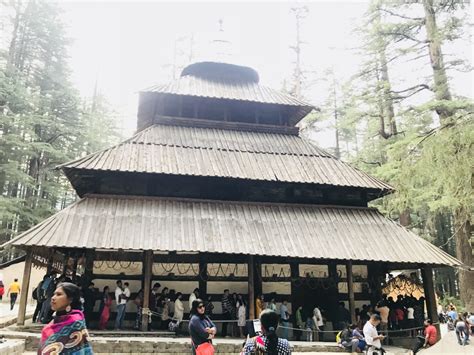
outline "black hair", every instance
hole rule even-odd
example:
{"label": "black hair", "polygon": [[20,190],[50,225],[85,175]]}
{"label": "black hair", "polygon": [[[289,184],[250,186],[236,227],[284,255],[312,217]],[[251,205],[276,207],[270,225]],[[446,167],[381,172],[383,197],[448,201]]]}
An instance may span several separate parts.
{"label": "black hair", "polygon": [[109,286],[104,286],[103,291],[104,294],[106,291],[106,289],[109,289]]}
{"label": "black hair", "polygon": [[72,283],[67,282],[63,282],[63,283],[58,284],[57,288],[62,288],[64,292],[68,298],[71,302],[70,305],[72,309],[81,309],[81,305],[80,298],[81,292],[80,288],[76,285]]}
{"label": "black hair", "polygon": [[157,282],[157,283],[154,284],[152,288],[160,288],[161,286],[161,284]]}
{"label": "black hair", "polygon": [[268,309],[263,311],[260,315],[260,319],[261,325],[265,332],[267,338],[265,346],[266,346],[267,352],[266,354],[271,355],[278,355],[278,337],[276,333],[277,327],[278,329],[279,316],[277,313]]}
{"label": "black hair", "polygon": [[227,292],[229,292],[229,289],[224,289],[224,293]]}
{"label": "black hair", "polygon": [[16,278],[15,277],[14,282],[18,282],[18,279]]}
{"label": "black hair", "polygon": [[122,280],[117,280],[116,282],[117,286],[119,283],[122,283]]}
{"label": "black hair", "polygon": [[183,295],[182,294],[181,292],[177,292],[175,296],[176,296],[176,299],[180,298],[178,297]]}
{"label": "black hair", "polygon": [[200,298],[196,299],[192,302],[192,306],[190,311],[191,315],[196,315],[200,317],[205,315],[203,315],[199,314],[198,311],[199,305],[205,305],[205,304],[202,299],[198,299]]}
{"label": "black hair", "polygon": [[193,291],[193,293],[199,292],[199,288],[195,288]]}
{"label": "black hair", "polygon": [[128,286],[127,287],[130,285],[128,284],[130,283],[126,282],[125,281],[124,286]]}
{"label": "black hair", "polygon": [[426,319],[426,322],[431,325],[433,324],[433,321],[430,319]]}
{"label": "black hair", "polygon": [[95,285],[92,281],[91,283],[90,281],[89,286],[95,286]]}
{"label": "black hair", "polygon": [[373,319],[377,321],[381,321],[381,319],[380,315],[376,314],[374,314],[370,317]]}

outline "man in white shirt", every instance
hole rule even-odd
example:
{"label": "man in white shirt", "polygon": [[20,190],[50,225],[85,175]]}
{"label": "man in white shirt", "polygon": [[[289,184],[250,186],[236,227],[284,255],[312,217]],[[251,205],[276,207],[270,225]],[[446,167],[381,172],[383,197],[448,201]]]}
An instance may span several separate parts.
{"label": "man in white shirt", "polygon": [[127,301],[130,296],[130,291],[128,288],[128,283],[125,283],[125,288],[122,287],[122,281],[118,280],[116,283],[117,286],[115,290],[115,297],[117,308],[117,314],[115,322],[115,329],[118,330],[122,329],[123,320],[125,317],[125,313],[126,305]]}
{"label": "man in white shirt", "polygon": [[365,325],[363,329],[364,336],[367,344],[369,348],[367,355],[372,355],[376,350],[381,348],[381,341],[386,337],[383,335],[378,335],[376,327],[381,323],[381,318],[378,314],[373,314]]}
{"label": "man in white shirt", "polygon": [[324,327],[324,323],[323,319],[322,314],[319,308],[316,306],[313,311],[313,316],[312,318],[315,330],[316,330],[315,335],[315,341],[319,341],[319,331],[322,331]]}

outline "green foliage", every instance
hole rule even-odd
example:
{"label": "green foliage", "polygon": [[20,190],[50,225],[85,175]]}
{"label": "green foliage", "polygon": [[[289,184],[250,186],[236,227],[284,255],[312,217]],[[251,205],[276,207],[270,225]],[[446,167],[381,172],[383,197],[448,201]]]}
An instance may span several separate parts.
{"label": "green foliage", "polygon": [[103,148],[120,139],[115,128],[114,115],[103,97],[97,94],[90,102],[84,102],[70,82],[67,52],[68,42],[57,5],[53,3],[37,1],[1,3],[0,9],[13,15],[2,19],[2,27],[12,31],[6,48],[1,48],[0,71],[0,243],[46,218],[75,198],[70,186],[60,171],[54,169],[56,165]]}

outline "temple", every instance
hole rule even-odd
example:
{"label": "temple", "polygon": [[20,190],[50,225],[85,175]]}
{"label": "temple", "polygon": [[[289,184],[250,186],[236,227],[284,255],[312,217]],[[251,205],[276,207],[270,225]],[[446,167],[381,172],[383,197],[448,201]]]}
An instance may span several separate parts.
{"label": "temple", "polygon": [[[196,286],[202,295],[210,295],[217,302],[224,288],[248,296],[251,319],[255,317],[255,297],[261,294],[280,300],[288,299],[292,308],[321,306],[331,316],[340,301],[346,301],[354,321],[356,307],[380,299],[387,273],[393,270],[416,270],[422,276],[428,316],[437,320],[432,268],[459,265],[459,261],[368,206],[368,202],[393,192],[393,187],[343,162],[299,136],[298,122],[314,109],[311,105],[260,84],[258,73],[251,68],[223,63],[201,62],[187,66],[176,81],[140,92],[136,135],[119,144],[60,166],[79,196],[77,201],[9,242],[27,252],[18,323],[24,324],[30,271],[33,263],[88,281],[93,280],[97,286],[114,284],[117,279],[128,280],[132,290],[144,289],[144,308],[148,308],[150,284],[155,280],[188,296]],[[216,303],[216,319],[221,307]],[[148,315],[143,311],[145,328]]]}

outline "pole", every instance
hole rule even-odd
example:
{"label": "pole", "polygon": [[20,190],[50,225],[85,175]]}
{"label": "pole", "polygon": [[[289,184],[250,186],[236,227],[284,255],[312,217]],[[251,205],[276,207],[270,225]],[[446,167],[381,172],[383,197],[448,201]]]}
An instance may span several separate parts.
{"label": "pole", "polygon": [[255,272],[254,257],[253,255],[249,255],[248,262],[248,286],[249,308],[249,319],[255,319],[256,312],[255,301]]}
{"label": "pole", "polygon": [[436,299],[434,290],[433,277],[433,270],[431,266],[423,266],[421,269],[422,275],[426,306],[428,316],[434,323],[438,323],[434,325],[437,329],[438,340],[441,338],[440,333],[440,327],[438,322],[439,320],[437,312]]}
{"label": "pole", "polygon": [[355,324],[356,322],[355,304],[355,300],[353,282],[353,274],[352,261],[349,260],[346,265],[347,282],[348,286],[349,309],[350,310],[351,318],[351,323]]}
{"label": "pole", "polygon": [[142,314],[142,318],[141,331],[148,331],[148,324],[149,318],[148,314],[149,310],[149,301],[150,297],[152,276],[153,258],[153,250],[146,250],[144,253],[144,280],[143,295]]}
{"label": "pole", "polygon": [[20,302],[17,321],[17,325],[24,325],[26,316],[26,308],[28,299],[30,279],[31,274],[32,262],[32,250],[28,249],[26,257],[21,289],[20,294]]}

